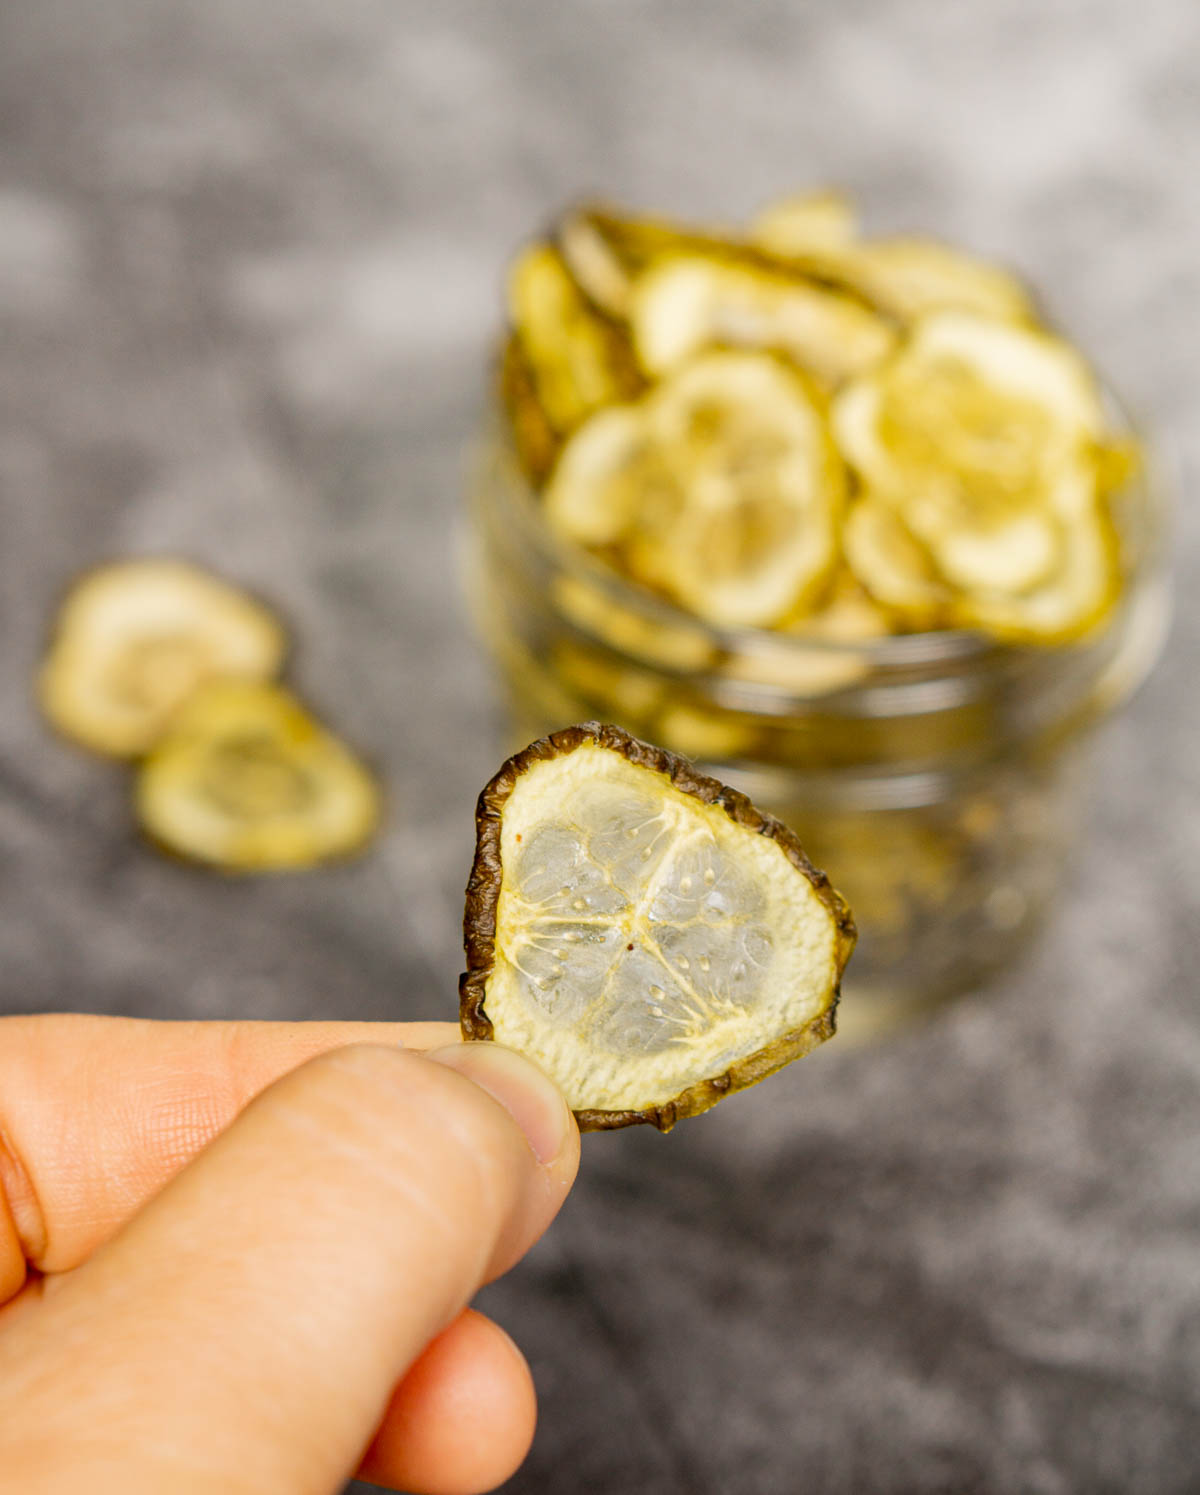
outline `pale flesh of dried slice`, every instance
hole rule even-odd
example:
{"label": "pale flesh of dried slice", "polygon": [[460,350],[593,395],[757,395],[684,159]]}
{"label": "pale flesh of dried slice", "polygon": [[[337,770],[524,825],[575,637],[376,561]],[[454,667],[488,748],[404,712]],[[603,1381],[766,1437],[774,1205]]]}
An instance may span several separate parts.
{"label": "pale flesh of dried slice", "polygon": [[136,808],[141,825],[157,842],[180,855],[231,871],[262,871],[303,867],[359,850],[376,827],[380,809],[379,791],[371,775],[348,748],[316,722],[291,694],[277,686],[227,679],[203,685],[173,719],[169,732],[142,764],[136,787]]}
{"label": "pale flesh of dried slice", "polygon": [[855,936],[850,911],[783,826],[674,755],[640,742],[617,728],[590,723],[543,738],[507,763],[479,797],[477,854],[468,888],[465,928],[468,968],[461,982],[463,1032],[468,1038],[493,1038],[532,1056],[555,1078],[586,1130],[648,1122],[663,1129],[770,1073],[832,1034],[839,980]]}
{"label": "pale flesh of dried slice", "polygon": [[87,574],[73,587],[58,617],[54,642],[38,679],[39,701],[58,730],[97,752],[119,757],[138,756],[158,739],[171,715],[202,681],[218,674],[265,680],[278,673],[286,650],[286,636],[279,621],[254,599],[224,581],[186,562],[156,559],[115,562]]}

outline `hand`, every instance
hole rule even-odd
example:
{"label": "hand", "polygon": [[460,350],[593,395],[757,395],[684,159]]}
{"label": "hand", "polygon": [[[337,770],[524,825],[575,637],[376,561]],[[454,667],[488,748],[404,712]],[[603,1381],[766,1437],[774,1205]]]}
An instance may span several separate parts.
{"label": "hand", "polygon": [[88,1489],[91,1495],[250,1495],[333,1495],[351,1475],[434,1495],[490,1490],[517,1467],[533,1435],[534,1395],[526,1361],[496,1324],[465,1306],[479,1286],[509,1268],[546,1229],[569,1189],[578,1163],[578,1131],[559,1093],[535,1066],[494,1044],[459,1044],[453,1025],[154,1023],[77,1016],[0,1019],[0,1406],[0,1464],[4,1487],[40,1495]]}

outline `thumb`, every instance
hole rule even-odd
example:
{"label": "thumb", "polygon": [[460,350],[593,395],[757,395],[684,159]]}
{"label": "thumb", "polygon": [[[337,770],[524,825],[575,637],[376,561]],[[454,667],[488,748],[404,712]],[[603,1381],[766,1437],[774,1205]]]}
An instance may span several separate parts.
{"label": "thumb", "polygon": [[83,1469],[123,1491],[231,1492],[269,1489],[293,1495],[330,1495],[353,1472],[387,1406],[390,1392],[431,1339],[454,1319],[482,1283],[514,1262],[545,1229],[568,1190],[578,1159],[578,1135],[561,1095],[537,1068],[506,1049],[464,1044],[423,1057],[407,1051],[363,1046],[327,1052],[271,1086],[108,1245],[66,1278],[49,1280],[43,1302],[16,1315],[0,1342],[0,1467],[30,1472],[38,1489],[69,1488]]}

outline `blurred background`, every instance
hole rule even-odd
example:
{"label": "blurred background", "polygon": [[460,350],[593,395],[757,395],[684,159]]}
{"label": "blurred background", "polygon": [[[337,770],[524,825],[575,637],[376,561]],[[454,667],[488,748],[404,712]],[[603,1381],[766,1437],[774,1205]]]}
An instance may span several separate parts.
{"label": "blurred background", "polygon": [[[1200,736],[1200,522],[1190,498],[1200,451],[1196,326],[1200,300],[1200,12],[1189,0],[788,3],[384,3],[44,0],[0,13],[0,1012],[72,1009],[166,1017],[405,1018],[453,1016],[474,797],[501,757],[500,712],[459,596],[456,554],[467,453],[478,423],[507,257],[566,201],[587,194],[702,220],[742,218],[774,194],[834,182],[860,196],[872,231],[924,229],[1015,264],[1158,436],[1177,477],[1177,621],[1158,672],[1101,741],[1088,838],[1057,920],[1017,970],[922,1026],[867,1046],[837,1045],[666,1139],[637,1132],[588,1139],[581,1184],[552,1236],[485,1301],[530,1355],[542,1400],[541,1431],[512,1491],[653,1492],[1190,1491],[1200,1482]],[[191,556],[270,599],[295,629],[297,688],[378,767],[390,797],[385,831],[361,861],[321,872],[227,881],[156,856],[133,833],[126,773],[56,740],[32,708],[30,686],[56,601],[75,572],[106,557],[166,553]]]}

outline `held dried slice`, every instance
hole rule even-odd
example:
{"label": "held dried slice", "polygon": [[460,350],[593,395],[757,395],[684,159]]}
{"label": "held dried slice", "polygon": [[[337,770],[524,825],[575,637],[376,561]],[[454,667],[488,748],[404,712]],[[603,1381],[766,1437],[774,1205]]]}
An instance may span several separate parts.
{"label": "held dried slice", "polygon": [[287,648],[286,636],[280,622],[253,598],[214,576],[188,563],[155,559],[118,562],[90,572],[75,585],[59,613],[54,641],[38,680],[39,699],[48,717],[61,732],[95,751],[121,758],[142,754],[160,737],[170,716],[201,682],[217,674],[267,680],[279,671]]}
{"label": "held dried slice", "polygon": [[648,1122],[663,1130],[772,1072],[831,1035],[840,978],[854,941],[854,924],[843,900],[809,862],[792,832],[676,756],[611,727],[588,723],[540,740],[507,762],[479,797],[476,857],[468,886],[464,926],[468,968],[460,982],[463,1036],[498,1041],[531,1055],[556,1080],[586,1130]]}
{"label": "held dried slice", "polygon": [[210,682],[191,697],[172,722],[169,733],[142,764],[136,787],[136,806],[140,823],[153,839],[180,855],[230,871],[266,871],[305,867],[360,850],[375,829],[380,813],[380,793],[370,774],[348,748],[313,719],[291,694],[277,686],[227,679]]}
{"label": "held dried slice", "polygon": [[866,306],[839,291],[793,275],[705,255],[680,255],[662,260],[637,279],[633,288],[630,311],[632,334],[642,366],[653,376],[677,367],[703,349],[718,346],[777,350],[831,386],[876,364],[892,347],[896,337],[891,327]]}
{"label": "held dried slice", "polygon": [[511,319],[525,352],[540,405],[553,429],[563,435],[572,430],[592,411],[635,394],[641,383],[625,332],[596,312],[586,301],[554,246],[539,242],[526,249],[516,260],[509,275],[509,306]]}

